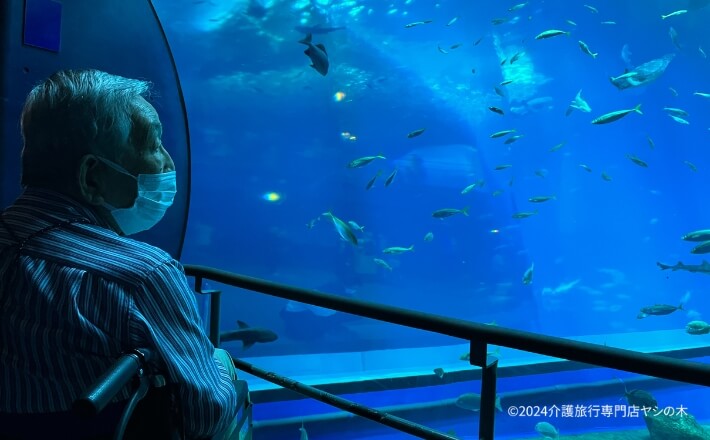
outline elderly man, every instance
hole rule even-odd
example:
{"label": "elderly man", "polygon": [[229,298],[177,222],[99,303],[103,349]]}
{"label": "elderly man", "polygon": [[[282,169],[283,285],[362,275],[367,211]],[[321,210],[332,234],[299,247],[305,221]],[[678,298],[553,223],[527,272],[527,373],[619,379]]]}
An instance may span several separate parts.
{"label": "elderly man", "polygon": [[170,206],[176,193],[176,175],[172,159],[161,142],[162,127],[155,109],[147,100],[149,83],[93,70],[67,70],[56,73],[30,91],[22,113],[22,182],[24,190],[18,199],[0,215],[0,439],[10,423],[30,425],[37,414],[55,413],[69,417],[72,403],[124,350],[140,347],[152,348],[157,354],[158,365],[175,391],[185,434],[190,438],[211,437],[224,431],[237,414],[237,394],[232,382],[236,375],[228,355],[213,347],[203,330],[193,295],[180,264],[159,248],[125,237],[156,226]]}

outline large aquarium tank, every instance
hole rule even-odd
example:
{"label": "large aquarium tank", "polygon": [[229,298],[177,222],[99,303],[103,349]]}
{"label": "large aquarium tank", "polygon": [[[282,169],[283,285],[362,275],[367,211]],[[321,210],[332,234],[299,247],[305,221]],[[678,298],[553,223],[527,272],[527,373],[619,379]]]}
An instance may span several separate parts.
{"label": "large aquarium tank", "polygon": [[[182,261],[323,292],[465,320],[651,353],[663,353],[708,363],[709,325],[710,221],[706,192],[710,187],[710,1],[695,0],[518,0],[487,2],[451,0],[153,0],[178,67],[190,124],[192,185],[189,217]],[[468,342],[208,282],[207,288],[222,290],[221,343],[234,356],[314,386],[322,385],[359,403],[386,410],[463,439],[477,439],[479,379],[458,380],[476,369],[467,362]],[[708,390],[589,366],[566,367],[562,361],[499,347],[489,348],[499,359],[497,438],[664,439],[710,439]],[[254,400],[255,438],[368,439],[412,438],[371,422],[360,420],[245,374]],[[660,408],[653,424],[631,411],[631,404],[650,400]],[[272,336],[254,344],[240,340],[237,330],[248,326]],[[539,408],[535,414],[525,414],[527,405]],[[672,418],[685,411],[693,417]]]}

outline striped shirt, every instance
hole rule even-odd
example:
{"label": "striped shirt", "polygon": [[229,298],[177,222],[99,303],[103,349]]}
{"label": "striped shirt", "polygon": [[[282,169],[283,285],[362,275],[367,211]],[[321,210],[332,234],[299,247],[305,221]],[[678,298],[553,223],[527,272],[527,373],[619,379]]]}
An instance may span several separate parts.
{"label": "striped shirt", "polygon": [[153,349],[159,358],[159,367],[178,388],[186,434],[191,437],[208,437],[220,432],[237,416],[237,396],[225,366],[213,359],[214,348],[204,332],[194,296],[180,264],[161,249],[117,234],[90,209],[64,195],[48,190],[29,188],[2,215],[0,225],[0,413],[39,413],[67,411],[78,396],[127,349],[142,347]]}

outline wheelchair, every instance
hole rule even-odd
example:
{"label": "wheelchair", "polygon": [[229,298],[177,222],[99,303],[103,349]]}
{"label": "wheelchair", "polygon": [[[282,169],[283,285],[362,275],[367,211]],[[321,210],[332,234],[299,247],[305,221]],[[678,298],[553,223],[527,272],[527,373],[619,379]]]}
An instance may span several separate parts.
{"label": "wheelchair", "polygon": [[[147,349],[136,349],[124,354],[75,401],[71,411],[61,413],[18,415],[0,415],[0,440],[24,440],[47,439],[62,440],[185,440],[180,421],[176,396],[171,386],[167,384],[164,377],[150,367],[152,352]],[[252,440],[252,408],[246,381],[238,380],[234,382],[239,396],[239,412],[227,430],[209,440]],[[132,386],[130,398],[123,402],[111,403],[112,399],[128,384]]]}

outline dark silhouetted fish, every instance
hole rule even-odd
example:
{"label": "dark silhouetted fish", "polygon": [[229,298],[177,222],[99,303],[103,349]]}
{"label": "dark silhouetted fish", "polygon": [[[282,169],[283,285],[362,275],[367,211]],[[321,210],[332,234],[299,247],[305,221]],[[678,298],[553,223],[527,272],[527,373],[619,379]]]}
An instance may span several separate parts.
{"label": "dark silhouetted fish", "polygon": [[308,33],[306,37],[298,42],[307,45],[308,47],[304,52],[310,59],[312,63],[311,66],[312,67],[323,76],[327,75],[329,67],[329,61],[325,46],[321,43],[314,45],[312,43],[312,34]]}
{"label": "dark silhouetted fish", "polygon": [[339,30],[345,29],[345,26],[340,26],[332,27],[319,25],[311,26],[299,26],[301,25],[293,27],[296,31],[307,34],[324,34],[333,32]]}
{"label": "dark silhouetted fish", "polygon": [[236,321],[239,329],[220,333],[220,338],[221,342],[234,341],[243,341],[243,349],[248,349],[257,342],[263,343],[268,342],[272,342],[278,339],[277,334],[269,329],[257,327],[251,327],[242,321]]}

